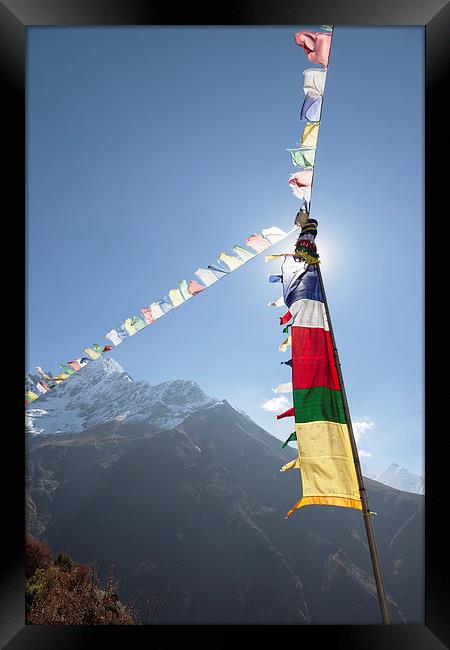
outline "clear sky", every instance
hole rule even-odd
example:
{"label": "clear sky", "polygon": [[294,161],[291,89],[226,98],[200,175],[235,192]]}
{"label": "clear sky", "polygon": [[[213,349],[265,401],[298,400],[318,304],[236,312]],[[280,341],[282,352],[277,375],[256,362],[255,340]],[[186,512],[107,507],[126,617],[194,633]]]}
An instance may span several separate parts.
{"label": "clear sky", "polygon": [[[299,205],[286,182],[295,169],[285,148],[298,146],[304,122],[299,121],[304,69],[312,66],[294,40],[295,32],[312,26],[282,27],[232,27],[28,28],[27,133],[27,369],[40,365],[56,373],[61,363],[79,356],[90,343],[108,344],[104,334],[187,278],[252,233],[274,224],[289,231]],[[335,27],[316,160],[311,216],[319,220],[318,249],[352,417],[368,469],[379,473],[392,461],[423,474],[423,206],[424,35],[422,27]],[[279,362],[290,357],[277,349],[284,336],[276,318],[284,312],[266,305],[281,295],[280,285],[267,283],[267,274],[279,272],[279,262],[266,263],[262,254],[109,353],[135,378],[157,383],[176,378],[194,379],[209,394],[228,401],[282,440],[294,429],[291,417],[278,422],[268,409],[275,385],[290,381],[290,369]],[[271,250],[279,252],[293,248],[295,235]]]}

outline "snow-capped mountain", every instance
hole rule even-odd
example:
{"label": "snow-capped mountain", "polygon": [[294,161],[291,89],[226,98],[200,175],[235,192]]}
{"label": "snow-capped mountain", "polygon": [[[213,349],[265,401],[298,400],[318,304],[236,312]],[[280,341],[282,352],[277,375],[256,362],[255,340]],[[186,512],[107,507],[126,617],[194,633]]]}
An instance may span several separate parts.
{"label": "snow-capped mountain", "polygon": [[[202,408],[216,404],[219,400],[207,396],[194,381],[186,380],[169,381],[154,385],[146,381],[134,381],[113,358],[104,358],[92,363],[26,407],[26,432],[33,434],[76,433],[109,420],[148,422],[155,430],[176,426],[190,414]],[[39,378],[29,374],[25,378],[26,387],[33,389],[32,383]]]}
{"label": "snow-capped mountain", "polygon": [[393,463],[377,477],[378,481],[384,484],[402,491],[415,493],[418,494],[425,494],[424,478],[415,474],[395,463]]}

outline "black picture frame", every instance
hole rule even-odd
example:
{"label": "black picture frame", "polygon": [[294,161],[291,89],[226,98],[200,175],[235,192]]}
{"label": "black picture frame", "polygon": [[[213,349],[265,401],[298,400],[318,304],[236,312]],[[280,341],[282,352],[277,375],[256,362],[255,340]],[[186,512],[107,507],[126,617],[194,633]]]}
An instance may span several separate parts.
{"label": "black picture frame", "polygon": [[[16,264],[4,263],[8,279],[4,300],[15,321],[24,308],[21,289],[24,285],[25,253],[25,94],[26,30],[30,26],[137,25],[285,25],[329,24],[362,26],[421,25],[425,30],[425,146],[418,137],[417,153],[425,156],[426,227],[416,235],[425,240],[426,337],[424,346],[428,380],[425,385],[426,424],[425,451],[426,483],[426,556],[425,562],[426,606],[424,625],[358,626],[300,626],[298,643],[320,645],[331,639],[334,648],[430,649],[450,647],[450,631],[448,606],[448,546],[445,533],[448,480],[444,449],[448,444],[442,409],[446,402],[444,394],[445,380],[439,383],[430,369],[433,359],[441,360],[446,350],[442,329],[443,321],[437,322],[437,310],[442,311],[443,294],[436,290],[439,278],[446,277],[443,265],[446,256],[439,245],[437,216],[445,205],[442,194],[448,182],[444,175],[446,166],[439,163],[440,142],[447,131],[443,81],[447,78],[450,7],[447,0],[379,0],[378,4],[365,0],[281,0],[277,3],[237,2],[195,6],[140,0],[0,0],[0,67],[3,84],[4,145],[8,154],[3,186],[3,204],[8,206],[3,227],[16,232],[17,248],[13,249],[11,235],[4,239],[3,254],[10,255]],[[18,361],[24,338],[15,347],[13,362],[3,366],[12,390],[6,406],[16,414],[12,424],[3,426],[3,474],[7,476],[3,498],[3,554],[0,595],[0,645],[9,649],[89,648],[111,642],[137,647],[146,642],[172,640],[173,629],[190,632],[189,626],[81,627],[33,626],[24,624],[24,448],[22,399],[23,371]],[[192,626],[197,642],[205,630],[207,643],[225,643],[237,626],[221,626],[220,636],[215,634],[214,626]],[[417,317],[422,318],[422,287],[417,288]],[[414,350],[412,354],[423,354],[423,350]]]}

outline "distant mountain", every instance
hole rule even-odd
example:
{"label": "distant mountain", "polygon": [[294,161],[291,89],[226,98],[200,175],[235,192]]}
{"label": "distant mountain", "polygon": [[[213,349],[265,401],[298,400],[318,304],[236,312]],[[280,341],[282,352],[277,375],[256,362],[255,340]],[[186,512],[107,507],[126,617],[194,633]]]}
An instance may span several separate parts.
{"label": "distant mountain", "polygon": [[[103,398],[93,385],[83,400],[78,393],[63,400],[71,413],[83,414],[73,418],[77,427],[92,418],[101,403],[105,415],[118,414],[74,435],[68,426],[64,433],[27,436],[27,529],[49,541],[55,552],[65,551],[84,563],[113,563],[122,580],[119,589],[121,601],[145,600],[146,594],[159,587],[167,604],[159,619],[163,623],[379,623],[379,611],[362,516],[352,509],[308,506],[286,521],[285,514],[301,495],[301,484],[298,470],[280,474],[279,468],[297,454],[291,448],[282,449],[279,441],[225,401],[212,401],[192,382],[170,382],[153,387],[143,382],[133,382],[121,368],[98,380]],[[424,623],[423,496],[401,492],[366,478],[370,506],[376,513],[374,524],[394,623]],[[162,409],[180,422],[164,429],[156,427]],[[118,405],[107,400],[119,399],[122,389],[128,397]],[[137,417],[119,417],[128,410]],[[50,416],[39,421],[52,424]],[[62,423],[64,410],[57,415]]]}
{"label": "distant mountain", "polygon": [[415,474],[395,463],[393,463],[377,477],[378,481],[384,484],[403,491],[419,494],[424,494],[425,492],[424,478]]}
{"label": "distant mountain", "polygon": [[[145,422],[155,430],[176,426],[188,415],[198,409],[214,405],[219,400],[207,396],[194,381],[179,380],[153,385],[146,381],[134,381],[113,358],[102,358],[90,364],[64,382],[42,396],[26,408],[26,431],[31,434],[78,433],[98,424],[119,419],[134,422]],[[28,374],[25,378],[25,386],[31,386],[33,381],[37,381],[39,377]]]}

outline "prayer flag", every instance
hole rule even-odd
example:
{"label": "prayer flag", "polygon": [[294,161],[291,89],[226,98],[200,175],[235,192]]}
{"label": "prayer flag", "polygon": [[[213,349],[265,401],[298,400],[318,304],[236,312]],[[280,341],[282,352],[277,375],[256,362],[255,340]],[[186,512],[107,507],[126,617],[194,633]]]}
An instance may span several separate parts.
{"label": "prayer flag", "polygon": [[189,288],[186,279],[185,281],[184,279],[179,282],[178,286],[182,296],[184,300],[188,300],[188,299],[192,298],[192,294],[189,292]]}
{"label": "prayer flag", "polygon": [[45,393],[49,391],[50,389],[50,387],[44,382],[40,380],[36,383],[36,386],[40,393]]}
{"label": "prayer flag", "polygon": [[300,120],[306,120],[310,122],[316,122],[320,121],[322,104],[322,95],[311,94],[307,93],[305,97],[302,106],[300,114]]}
{"label": "prayer flag", "polygon": [[[295,430],[294,432],[290,434],[290,435],[284,443],[283,442],[282,448],[286,447],[287,446],[289,442],[293,442],[297,441],[297,436]],[[292,414],[293,416],[293,413]]]}
{"label": "prayer flag", "polygon": [[262,230],[262,234],[272,245],[278,242],[286,237],[289,234],[279,228],[273,226]]}
{"label": "prayer flag", "polygon": [[106,334],[106,338],[112,341],[115,347],[116,346],[122,343],[123,339],[123,336],[118,333],[115,329],[112,329],[111,331]]}
{"label": "prayer flag", "polygon": [[49,375],[44,372],[41,367],[36,367],[36,369],[38,372],[44,379],[49,380],[51,380],[50,379]]}
{"label": "prayer flag", "polygon": [[173,289],[169,291],[169,297],[174,307],[178,306],[184,302],[184,299],[179,289]]}
{"label": "prayer flag", "polygon": [[272,389],[274,393],[284,393],[291,392],[292,390],[292,384],[293,383],[289,382],[287,383],[281,384],[276,387]]}
{"label": "prayer flag", "polygon": [[206,287],[194,280],[191,280],[188,287],[188,290],[191,295],[196,295],[205,289]]}
{"label": "prayer flag", "polygon": [[154,322],[154,319],[151,312],[151,308],[149,307],[145,307],[141,309],[141,313],[143,314],[145,321],[146,324],[150,324]]}
{"label": "prayer flag", "polygon": [[295,34],[295,41],[299,46],[303,48],[307,56],[308,60],[312,63],[320,64],[324,66],[328,66],[331,44],[331,34],[329,33],[305,31],[300,31]]}
{"label": "prayer flag", "polygon": [[301,145],[305,147],[317,147],[318,135],[320,123],[316,122],[317,123],[306,124],[303,131],[301,138]]}
{"label": "prayer flag", "polygon": [[255,253],[253,253],[237,245],[233,246],[233,251],[245,262],[255,257]]}
{"label": "prayer flag", "polygon": [[209,286],[214,283],[217,282],[218,278],[212,271],[207,269],[199,268],[195,273],[202,281],[206,286]]}
{"label": "prayer flag", "polygon": [[304,71],[304,78],[303,89],[306,96],[308,94],[313,95],[324,95],[326,75],[327,73],[325,69],[315,68],[309,68]]}
{"label": "prayer flag", "polygon": [[300,462],[299,458],[297,458],[284,465],[280,470],[281,472],[292,470],[290,469],[300,468]]}
{"label": "prayer flag", "polygon": [[316,149],[311,149],[302,148],[298,149],[287,149],[288,153],[290,151],[292,163],[294,166],[305,167],[309,168],[314,166]]}
{"label": "prayer flag", "polygon": [[289,335],[280,345],[278,349],[279,349],[280,352],[282,352],[286,351],[287,347],[291,345],[291,335]]}
{"label": "prayer flag", "polygon": [[256,233],[246,238],[245,242],[247,246],[248,246],[254,250],[259,253],[271,246],[270,242],[260,235]]}
{"label": "prayer flag", "polygon": [[99,358],[100,355],[97,352],[90,348],[87,348],[83,350],[88,356],[95,360],[95,359]]}
{"label": "prayer flag", "polygon": [[218,256],[218,261],[222,262],[228,266],[231,271],[233,271],[244,263],[242,260],[234,256],[229,255],[223,252]]}

